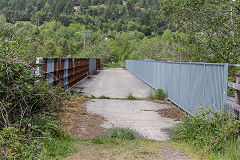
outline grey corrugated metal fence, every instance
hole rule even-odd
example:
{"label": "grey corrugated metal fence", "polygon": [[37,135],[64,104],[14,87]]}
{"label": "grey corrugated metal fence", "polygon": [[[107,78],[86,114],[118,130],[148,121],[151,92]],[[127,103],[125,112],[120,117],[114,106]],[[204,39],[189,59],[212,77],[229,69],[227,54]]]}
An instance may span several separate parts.
{"label": "grey corrugated metal fence", "polygon": [[161,88],[167,93],[170,100],[184,110],[191,114],[195,113],[199,106],[208,107],[212,106],[215,110],[219,109],[223,109],[226,104],[227,94],[228,72],[228,64],[210,63],[183,63],[167,62],[163,62],[148,60],[126,60],[126,68],[131,72],[137,76],[155,89]]}

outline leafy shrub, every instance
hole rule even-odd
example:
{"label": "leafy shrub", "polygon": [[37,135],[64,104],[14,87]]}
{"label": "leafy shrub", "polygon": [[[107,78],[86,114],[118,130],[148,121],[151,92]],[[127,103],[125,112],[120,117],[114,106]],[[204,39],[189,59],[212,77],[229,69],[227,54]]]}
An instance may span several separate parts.
{"label": "leafy shrub", "polygon": [[49,90],[47,83],[38,83],[39,78],[34,75],[33,68],[29,64],[32,60],[25,57],[31,57],[31,55],[27,55],[22,47],[24,44],[21,39],[14,36],[8,37],[0,37],[0,100],[0,106],[2,113],[0,119],[0,127],[8,127],[12,124],[18,121],[21,126],[23,118],[27,117],[31,117],[35,113],[39,113],[43,111],[48,111],[56,109],[59,104],[63,92],[59,89]]}
{"label": "leafy shrub", "polygon": [[19,130],[13,127],[7,127],[9,128],[5,128],[1,130],[0,131],[0,157],[4,159],[18,159],[26,157],[26,154],[23,152],[27,149],[27,145],[21,143],[23,139],[23,138],[18,135]]}
{"label": "leafy shrub", "polygon": [[65,133],[61,127],[60,128],[56,119],[54,119],[54,117],[55,115],[47,113],[42,113],[44,114],[36,114],[31,117],[31,120],[29,119],[28,118],[23,121],[28,122],[28,124],[25,124],[29,126],[28,128],[30,133],[31,133],[31,137],[50,137],[56,139],[60,139],[65,136]]}
{"label": "leafy shrub", "polygon": [[[31,65],[31,55],[28,55],[24,49],[25,42],[17,36],[10,34],[6,34],[9,36],[2,36],[0,33],[0,114],[0,156],[6,159],[30,159],[34,158],[41,148],[41,140],[37,140],[37,138],[52,139],[60,139],[65,136],[65,133],[61,130],[56,121],[52,119],[52,115],[47,115],[43,112],[50,112],[54,110],[57,110],[60,103],[65,94],[62,90],[57,88],[50,90],[47,84],[43,82],[41,83],[37,82],[39,79],[34,73],[33,67]],[[35,146],[40,146],[39,148]]]}
{"label": "leafy shrub", "polygon": [[155,90],[153,93],[152,91],[148,97],[148,99],[155,100],[163,100],[167,98],[167,94],[161,89],[159,89]]}
{"label": "leafy shrub", "polygon": [[135,132],[128,128],[123,128],[116,127],[112,128],[107,134],[108,139],[109,138],[116,139],[128,140],[132,140],[136,139],[136,137]]}
{"label": "leafy shrub", "polygon": [[[202,148],[208,152],[224,153],[228,149],[232,147],[232,150],[239,149],[239,141],[240,125],[240,121],[235,118],[232,114],[228,113],[220,112],[214,112],[209,108],[207,109],[201,109],[200,113],[194,116],[190,116],[184,119],[181,124],[176,127],[173,134],[173,140],[178,141],[184,141],[188,143]],[[238,145],[235,144],[238,143]]]}
{"label": "leafy shrub", "polygon": [[57,120],[53,119],[54,115],[45,113],[46,114],[41,114],[33,115],[32,119],[25,118],[23,122],[27,127],[25,128],[18,129],[14,127],[3,128],[0,132],[0,156],[3,159],[31,159],[38,158],[42,157],[44,151],[44,157],[54,157],[57,155],[66,154],[71,152],[75,150],[75,148],[71,147],[70,142],[73,141],[73,138],[62,130],[62,128],[58,125]]}

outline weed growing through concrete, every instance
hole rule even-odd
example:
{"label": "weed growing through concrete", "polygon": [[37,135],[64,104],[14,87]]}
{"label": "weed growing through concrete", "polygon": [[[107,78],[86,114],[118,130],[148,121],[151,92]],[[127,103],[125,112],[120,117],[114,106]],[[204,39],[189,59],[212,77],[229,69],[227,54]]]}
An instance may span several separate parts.
{"label": "weed growing through concrete", "polygon": [[94,99],[106,99],[121,100],[146,100],[146,98],[138,98],[132,95],[132,93],[131,93],[125,98],[113,98],[103,95],[99,97],[97,97],[93,95],[89,96],[89,95],[80,94],[82,95],[74,94],[74,96],[83,98]]}
{"label": "weed growing through concrete", "polygon": [[111,98],[104,95],[103,95],[99,97],[97,98],[99,99],[111,99]]}
{"label": "weed growing through concrete", "polygon": [[95,99],[96,97],[93,95],[91,95],[91,98]]}
{"label": "weed growing through concrete", "polygon": [[148,99],[153,100],[163,100],[167,98],[167,94],[161,89],[159,89],[155,90],[153,93],[152,91],[148,97]]}
{"label": "weed growing through concrete", "polygon": [[129,94],[126,98],[126,100],[136,100],[138,99],[131,94],[133,93],[129,93]]}

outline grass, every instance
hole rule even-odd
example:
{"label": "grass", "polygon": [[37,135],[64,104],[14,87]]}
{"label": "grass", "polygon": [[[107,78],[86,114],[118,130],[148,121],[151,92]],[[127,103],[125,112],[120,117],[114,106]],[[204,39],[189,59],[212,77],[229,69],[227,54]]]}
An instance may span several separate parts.
{"label": "grass", "polygon": [[128,128],[123,128],[116,127],[112,128],[107,134],[107,137],[113,139],[129,140],[133,140],[136,139],[136,134],[132,130]]}
{"label": "grass", "polygon": [[100,137],[94,138],[90,141],[95,144],[104,144],[106,142],[113,142],[113,143],[120,140],[120,141],[123,140],[134,140],[136,139],[136,135],[135,132],[128,128],[124,128],[114,127],[113,128],[109,130],[107,134],[104,137]]}
{"label": "grass", "polygon": [[189,155],[189,159],[202,159],[202,156],[194,151],[188,144],[171,142],[163,142],[148,140],[137,140],[134,132],[128,128],[126,129],[115,127],[108,132],[106,136],[88,139],[81,139],[68,136],[60,140],[44,140],[42,146],[42,150],[37,159],[48,160],[61,160],[68,159],[66,160],[79,159],[86,159],[90,160],[101,159],[101,160],[108,159],[124,159],[128,160],[137,159],[147,159],[145,160],[154,159],[159,159],[160,155],[162,155],[162,149],[167,148],[171,148],[175,151],[181,152]]}
{"label": "grass", "polygon": [[137,100],[139,98],[136,98],[136,97],[131,94],[133,93],[129,93],[129,94],[126,98],[126,100]]}
{"label": "grass", "polygon": [[102,138],[88,139],[81,139],[76,146],[78,148],[78,152],[68,157],[67,156],[67,160],[78,159],[83,159],[92,160],[99,159],[97,160],[113,159],[124,160],[122,159],[129,160],[141,160],[162,159],[158,157],[163,154],[162,153],[161,149],[168,148],[172,148],[177,151],[180,151],[189,155],[189,159],[201,159],[202,157],[197,153],[195,153],[192,149],[188,147],[190,145],[185,144],[181,144],[170,142],[163,142],[148,140],[126,140],[106,138],[100,137]]}
{"label": "grass", "polygon": [[131,93],[125,98],[113,98],[103,95],[99,97],[96,97],[92,95],[91,96],[87,95],[82,95],[84,94],[81,95],[77,94],[73,95],[76,97],[85,98],[89,99],[87,98],[92,99],[106,99],[121,100],[146,100],[146,98],[138,98],[132,95],[132,93]]}
{"label": "grass", "polygon": [[230,159],[234,160],[236,159],[240,159],[240,152],[239,154],[240,146],[240,141],[239,137],[240,129],[240,121],[236,120],[234,116],[228,113],[218,112],[213,112],[210,107],[207,109],[201,109],[200,113],[194,116],[190,116],[185,119],[175,130],[172,137],[175,142],[185,142],[189,144],[194,146],[198,150],[200,150],[203,154],[208,156],[208,159]]}
{"label": "grass", "polygon": [[76,146],[76,144],[80,141],[76,138],[71,136],[67,136],[63,139],[59,140],[46,140],[42,141],[42,146],[41,151],[38,156],[38,159],[45,160],[56,160],[63,159],[68,156],[75,152],[79,151],[78,150]]}
{"label": "grass", "polygon": [[111,98],[104,95],[103,95],[99,97],[97,98],[99,99],[111,99]]}
{"label": "grass", "polygon": [[167,98],[167,94],[161,89],[158,89],[153,92],[151,92],[147,99],[154,100],[163,100]]}

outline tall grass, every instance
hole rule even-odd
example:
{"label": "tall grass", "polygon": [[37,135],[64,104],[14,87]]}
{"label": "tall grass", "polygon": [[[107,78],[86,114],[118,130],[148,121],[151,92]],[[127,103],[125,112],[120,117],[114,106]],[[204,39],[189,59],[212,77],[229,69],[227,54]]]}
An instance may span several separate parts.
{"label": "tall grass", "polygon": [[136,137],[135,132],[128,128],[123,128],[116,127],[112,128],[107,134],[107,137],[113,139],[129,140],[133,140],[137,138]]}
{"label": "tall grass", "polygon": [[150,93],[148,97],[148,99],[153,100],[163,100],[167,98],[167,94],[161,89],[157,89],[156,91]]}
{"label": "tall grass", "polygon": [[214,112],[209,108],[207,109],[201,109],[200,113],[194,116],[190,116],[184,119],[181,124],[178,125],[175,129],[172,138],[175,141],[183,141],[195,146],[200,149],[205,153],[207,153],[210,159],[220,158],[223,159],[240,159],[240,141],[239,137],[240,129],[240,121],[236,119],[233,115],[229,113],[220,112]]}
{"label": "tall grass", "polygon": [[101,137],[97,137],[92,139],[92,143],[97,144],[111,143],[115,143],[121,141],[135,140],[136,139],[136,135],[134,131],[129,128],[122,128],[118,127],[114,127],[110,129],[105,136]]}

